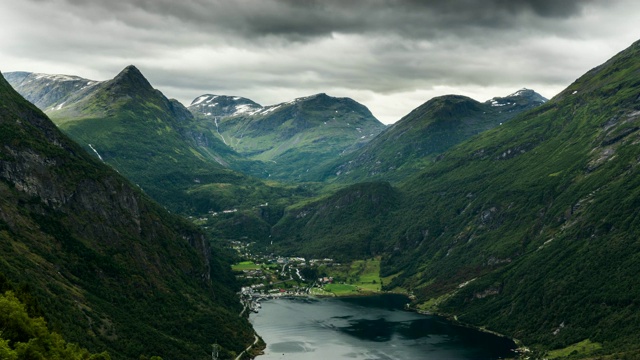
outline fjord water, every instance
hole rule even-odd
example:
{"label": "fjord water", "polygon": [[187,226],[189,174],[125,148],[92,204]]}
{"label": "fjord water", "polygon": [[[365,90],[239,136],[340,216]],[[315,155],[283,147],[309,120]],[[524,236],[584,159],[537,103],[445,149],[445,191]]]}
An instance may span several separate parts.
{"label": "fjord water", "polygon": [[374,296],[342,298],[288,298],[264,301],[259,313],[250,315],[256,332],[268,343],[264,354],[257,360],[290,359],[495,359],[513,356],[514,343],[508,339],[455,325],[442,318],[404,311],[403,307],[408,301],[403,295],[384,294]]}

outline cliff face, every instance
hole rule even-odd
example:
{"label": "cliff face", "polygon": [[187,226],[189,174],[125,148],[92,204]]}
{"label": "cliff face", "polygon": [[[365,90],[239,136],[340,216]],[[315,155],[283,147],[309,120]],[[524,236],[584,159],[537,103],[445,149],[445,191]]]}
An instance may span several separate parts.
{"label": "cliff face", "polygon": [[247,321],[237,317],[239,311],[229,270],[211,248],[206,238],[188,222],[169,214],[111,168],[89,155],[59,131],[44,114],[17,94],[0,75],[0,244],[0,272],[15,282],[28,285],[41,304],[51,327],[70,340],[97,351],[108,350],[114,358],[136,358],[142,354],[185,359],[206,358],[211,344],[216,338],[226,350],[240,350],[252,341],[252,331]]}

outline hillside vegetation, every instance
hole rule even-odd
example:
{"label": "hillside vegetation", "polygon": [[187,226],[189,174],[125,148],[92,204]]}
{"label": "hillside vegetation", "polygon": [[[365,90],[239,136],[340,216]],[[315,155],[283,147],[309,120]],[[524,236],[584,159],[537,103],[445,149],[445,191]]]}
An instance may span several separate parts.
{"label": "hillside vegetation", "polygon": [[[231,103],[228,97],[213,96],[204,102],[199,97],[190,108],[204,124],[215,130],[221,139],[236,151],[251,159],[263,162],[269,177],[280,181],[296,182],[308,179],[307,173],[313,170],[321,163],[333,160],[343,154],[351,152],[371,140],[386,127],[371,114],[366,107],[348,98],[335,98],[322,93],[297,99],[289,102],[266,107],[262,107],[246,99],[237,97]],[[223,112],[213,112],[209,106],[215,108],[237,110],[231,114],[229,110]],[[215,116],[226,113],[226,116]]]}
{"label": "hillside vegetation", "polygon": [[[217,339],[227,357],[240,352],[253,341],[253,331],[247,320],[237,316],[242,311],[235,294],[236,284],[222,250],[210,246],[207,238],[189,222],[168,213],[115,171],[87,153],[61,133],[43,113],[19,95],[0,76],[0,244],[0,274],[35,299],[50,329],[64,337],[65,341],[77,343],[95,353],[107,351],[113,359],[128,359],[154,355],[175,359],[204,359],[209,357],[210,345]],[[19,351],[12,334],[3,329],[3,336],[11,350]],[[36,341],[46,341],[43,324],[37,326]],[[21,343],[32,336],[27,333],[15,335]],[[50,339],[62,348],[67,348],[55,336]],[[17,306],[9,294],[4,299]]]}
{"label": "hillside vegetation", "polygon": [[505,123],[522,112],[539,106],[548,100],[531,90],[523,89],[506,97],[497,97],[483,103],[464,96],[452,95],[437,97],[426,102],[392,125],[361,148],[338,158],[323,166],[316,167],[307,177],[309,179],[331,181],[339,183],[353,183],[359,181],[384,180],[397,182],[426,167],[440,154],[455,145],[477,134]]}
{"label": "hillside vegetation", "polygon": [[[639,204],[640,120],[640,43],[636,43],[606,63],[590,71],[549,102],[519,115],[501,126],[478,135],[446,152],[435,161],[388,192],[397,194],[386,199],[398,199],[388,205],[371,204],[367,209],[373,216],[350,209],[359,208],[358,187],[351,189],[355,196],[344,206],[336,206],[338,196],[329,197],[307,206],[291,208],[280,226],[283,244],[320,256],[361,257],[364,249],[368,256],[382,253],[382,276],[397,275],[387,288],[403,287],[417,295],[416,306],[433,311],[455,315],[459,320],[507,334],[541,349],[562,349],[588,340],[596,345],[597,353],[625,352],[638,348],[639,309],[636,278],[639,254],[637,209]],[[309,219],[331,207],[327,223]],[[308,234],[306,242],[295,244],[295,235]],[[346,188],[339,199],[350,199]],[[349,245],[333,247],[327,244],[344,242]]]}

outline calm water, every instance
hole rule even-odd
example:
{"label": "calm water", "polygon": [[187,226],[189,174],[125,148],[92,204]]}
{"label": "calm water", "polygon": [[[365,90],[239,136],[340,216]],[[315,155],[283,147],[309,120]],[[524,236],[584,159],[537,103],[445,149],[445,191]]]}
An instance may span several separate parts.
{"label": "calm water", "polygon": [[515,345],[510,340],[454,325],[441,318],[403,311],[402,307],[408,300],[403,296],[387,294],[367,297],[313,299],[309,298],[279,299],[262,302],[260,313],[251,315],[251,322],[268,345],[264,355],[256,360],[289,359],[319,359],[323,360],[348,359],[496,359],[512,355]]}

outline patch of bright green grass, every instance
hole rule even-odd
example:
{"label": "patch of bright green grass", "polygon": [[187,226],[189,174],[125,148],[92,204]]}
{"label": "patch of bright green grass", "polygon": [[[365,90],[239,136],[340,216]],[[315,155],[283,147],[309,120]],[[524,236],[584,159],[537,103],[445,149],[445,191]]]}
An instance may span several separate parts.
{"label": "patch of bright green grass", "polygon": [[592,342],[588,339],[569,346],[565,348],[551,351],[547,354],[549,359],[553,359],[566,357],[572,355],[577,355],[582,356],[589,355],[602,348],[602,344]]}
{"label": "patch of bright green grass", "polygon": [[356,286],[347,284],[329,284],[324,287],[324,291],[330,292],[336,295],[336,296],[353,295],[358,293],[358,290]]}
{"label": "patch of bright green grass", "polygon": [[328,275],[337,278],[346,279],[346,283],[351,286],[358,288],[362,291],[369,292],[376,292],[381,291],[380,264],[380,258],[372,258],[374,259],[356,260],[349,264],[337,267],[336,266],[326,268]]}
{"label": "patch of bright green grass", "polygon": [[250,261],[244,261],[237,264],[232,265],[232,270],[236,271],[251,270],[256,270],[261,268],[261,265],[256,265],[254,262]]}

